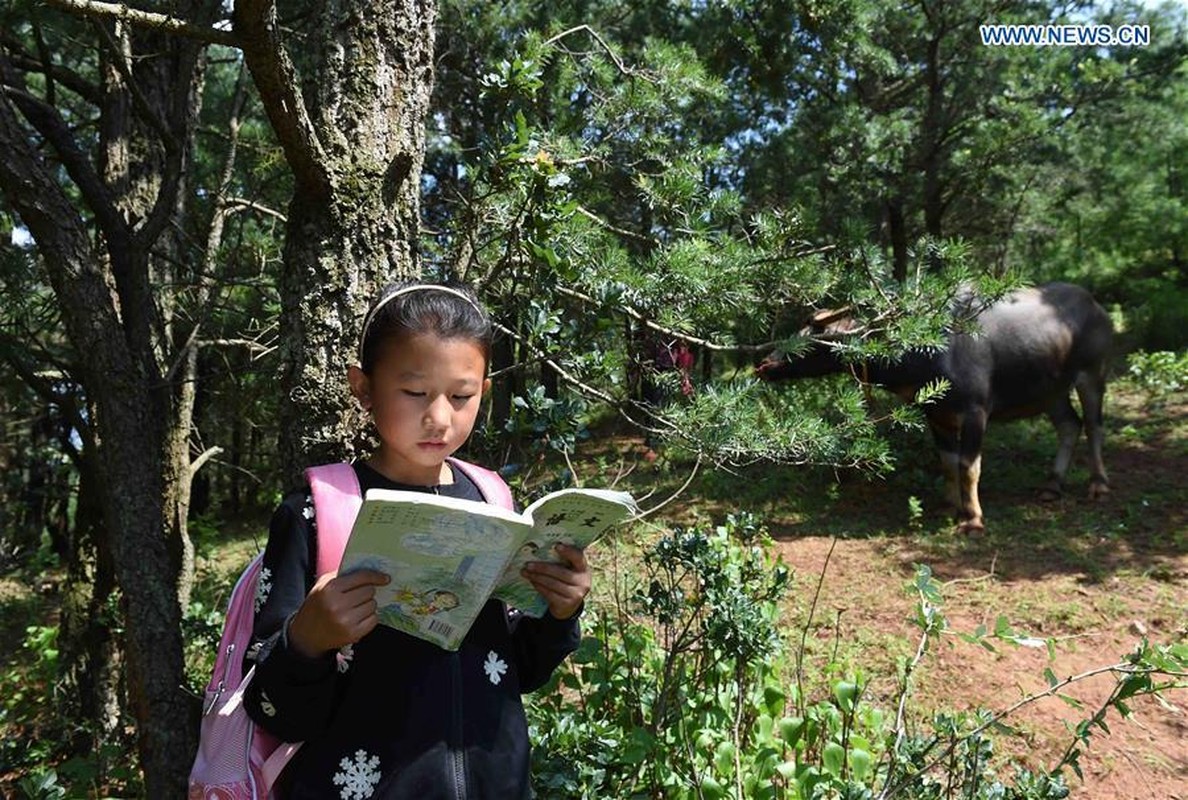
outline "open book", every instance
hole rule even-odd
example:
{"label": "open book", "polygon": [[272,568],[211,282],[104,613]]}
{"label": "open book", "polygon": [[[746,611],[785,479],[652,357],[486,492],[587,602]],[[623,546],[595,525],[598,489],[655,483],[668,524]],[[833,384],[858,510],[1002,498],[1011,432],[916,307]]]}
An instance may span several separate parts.
{"label": "open book", "polygon": [[547,610],[547,603],[519,573],[527,561],[563,561],[552,552],[556,542],[583,548],[601,536],[611,526],[638,511],[630,493],[592,489],[563,489],[535,501],[521,515],[491,504],[418,492],[377,489],[368,490],[345,549],[339,573],[365,568],[388,573],[392,582],[376,589],[381,623],[455,651],[489,598],[494,595],[528,615],[540,618]]}

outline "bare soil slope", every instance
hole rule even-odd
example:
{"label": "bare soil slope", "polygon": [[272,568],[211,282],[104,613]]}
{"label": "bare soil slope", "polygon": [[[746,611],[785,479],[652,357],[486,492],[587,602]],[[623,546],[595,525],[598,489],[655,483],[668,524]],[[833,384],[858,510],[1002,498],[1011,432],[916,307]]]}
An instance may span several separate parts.
{"label": "bare soil slope", "polygon": [[[1164,641],[1183,635],[1184,610],[1188,605],[1188,557],[1181,555],[1167,564],[1176,573],[1175,584],[1121,577],[1096,584],[1065,573],[1020,574],[1001,559],[987,562],[981,572],[927,558],[939,580],[945,580],[945,614],[953,631],[972,632],[981,623],[993,629],[997,615],[1005,615],[1016,629],[1059,640],[1051,662],[1047,650],[999,644],[995,654],[956,638],[926,656],[917,674],[914,709],[970,710],[980,707],[998,711],[1047,688],[1042,671],[1049,666],[1059,679],[1118,662],[1146,632],[1153,640]],[[814,628],[822,640],[859,638],[868,644],[886,636],[888,662],[917,637],[919,630],[909,623],[914,603],[904,589],[924,553],[884,541],[839,540],[830,556],[831,538],[804,537],[779,542],[779,551],[799,576],[802,589],[826,568]],[[1069,776],[1073,797],[1085,800],[1185,800],[1188,796],[1188,690],[1172,694],[1170,708],[1145,698],[1133,703],[1133,718],[1124,721],[1113,712],[1107,719],[1111,734],[1096,733],[1081,760],[1084,782]],[[1105,675],[1072,685],[1063,692],[1085,703],[1082,711],[1057,698],[1046,698],[1021,708],[1006,720],[1018,734],[996,739],[999,751],[1038,771],[1056,763],[1073,738],[1068,728],[1093,713],[1108,694],[1113,681]],[[895,687],[876,685],[871,689],[889,698]],[[869,651],[861,659],[870,665]]]}
{"label": "bare soil slope", "polygon": [[[1037,502],[1031,488],[1039,483],[1054,442],[1030,442],[1046,434],[1041,427],[990,430],[982,481],[989,531],[974,540],[945,533],[935,517],[917,522],[915,534],[894,523],[905,518],[907,493],[935,503],[936,490],[902,477],[844,487],[827,517],[769,514],[780,554],[796,570],[799,593],[812,592],[823,569],[822,593],[809,630],[845,655],[845,642],[858,642],[865,652],[854,663],[870,664],[880,642],[888,665],[913,651],[920,631],[910,623],[914,600],[906,590],[918,563],[928,564],[944,587],[944,612],[953,631],[971,633],[982,623],[992,630],[1001,615],[1018,631],[1056,640],[1052,662],[1046,649],[1002,645],[994,654],[957,638],[928,654],[919,671],[913,709],[1006,709],[1023,697],[1046,690],[1045,667],[1060,679],[1117,663],[1146,635],[1153,642],[1182,642],[1188,635],[1188,403],[1183,396],[1158,408],[1143,407],[1139,396],[1115,390],[1109,419],[1108,460],[1113,491],[1103,502],[1091,503],[1084,497],[1084,468],[1061,500],[1052,504]],[[1169,693],[1167,706],[1140,697],[1129,720],[1112,711],[1106,721],[1111,734],[1096,731],[1081,761],[1084,781],[1069,776],[1073,797],[1085,800],[1188,800],[1188,689]],[[1064,693],[1084,703],[1081,710],[1054,696],[1025,706],[1007,719],[1018,734],[997,739],[997,747],[1037,770],[1054,765],[1072,740],[1071,727],[1098,709],[1114,683],[1107,674],[1070,686]],[[893,685],[871,687],[890,696]]]}

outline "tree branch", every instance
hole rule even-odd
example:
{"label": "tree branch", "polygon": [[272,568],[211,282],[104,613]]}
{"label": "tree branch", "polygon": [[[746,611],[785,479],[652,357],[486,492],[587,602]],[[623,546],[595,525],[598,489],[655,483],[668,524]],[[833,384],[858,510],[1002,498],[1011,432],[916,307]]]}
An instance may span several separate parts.
{"label": "tree branch", "polygon": [[283,223],[287,221],[287,216],[283,213],[256,201],[244,198],[232,197],[226,200],[225,204],[229,213],[233,211],[254,211],[264,215],[273,217]]}
{"label": "tree branch", "polygon": [[188,468],[188,472],[191,479],[205,463],[215,456],[223,452],[223,448],[218,446],[212,446],[203,452],[191,462]]}
{"label": "tree branch", "polygon": [[[201,106],[201,86],[205,71],[205,58],[206,44],[175,36],[165,46],[175,64],[170,80],[172,85],[163,85],[170,99],[163,104],[164,120],[169,135],[164,139],[165,153],[164,178],[153,207],[134,233],[146,247],[151,246],[174,218],[180,193],[192,159],[192,136],[197,127],[199,110]],[[216,2],[194,3],[200,24],[212,25],[220,7]]]}
{"label": "tree branch", "polygon": [[991,714],[984,722],[952,741],[942,752],[908,775],[896,782],[885,785],[877,800],[893,797],[919,775],[923,775],[943,762],[961,743],[969,740],[995,725],[1021,708],[1044,698],[1056,695],[1067,686],[1101,674],[1112,673],[1116,675],[1157,674],[1174,674],[1150,668],[1137,667],[1127,662],[1119,663],[1090,669],[1055,682],[1042,692],[1025,696],[1006,708]]}
{"label": "tree branch", "polygon": [[298,184],[297,192],[314,193],[318,198],[330,195],[331,183],[327,156],[299,91],[296,71],[281,42],[275,2],[271,0],[238,0],[233,15],[235,31],[266,111]]}
{"label": "tree branch", "polygon": [[[604,392],[584,382],[571,373],[526,339],[501,323],[493,321],[493,327],[520,343],[536,357],[537,362],[553,371],[566,383],[573,387],[583,396],[596,399],[610,407],[631,424],[641,430],[659,434],[674,431],[675,425],[645,409],[640,409],[656,422],[665,426],[665,428],[658,428],[640,421],[633,417],[628,411],[628,404],[621,402]],[[638,408],[638,404],[630,404]]]}
{"label": "tree branch", "polygon": [[[613,407],[618,405],[614,398],[596,388],[585,383],[546,355],[538,352],[541,363],[548,367],[566,382],[578,389],[584,395],[595,398]],[[537,349],[514,331],[498,322],[493,322],[494,327],[503,333],[524,344],[531,349]]]}
{"label": "tree branch", "polygon": [[95,214],[95,219],[112,247],[126,246],[130,235],[126,222],[118,210],[110,192],[93,167],[87,156],[78,146],[69,128],[55,109],[29,93],[16,80],[7,68],[8,62],[0,55],[0,91],[8,96],[13,104],[53,149],[66,171],[82,193],[86,203]]}
{"label": "tree branch", "polygon": [[653,246],[659,244],[655,238],[646,236],[635,232],[617,227],[582,206],[577,206],[576,211],[591,220],[600,227],[618,235],[640,241]]}
{"label": "tree branch", "polygon": [[52,82],[66,88],[92,104],[98,104],[101,100],[101,93],[96,85],[83,79],[80,75],[62,66],[43,59],[36,58],[24,50],[22,43],[8,35],[0,34],[0,45],[8,51],[8,58],[11,65],[20,71],[38,73],[46,76],[47,85]]}
{"label": "tree branch", "polygon": [[77,210],[31,143],[27,128],[19,122],[12,102],[13,92],[0,89],[0,153],[0,190],[34,236],[43,255],[52,286],[63,310],[63,319],[73,342],[86,342],[92,346],[80,368],[88,375],[132,374],[131,359],[123,337],[102,335],[121,328],[110,289],[92,250],[90,237]]}
{"label": "tree branch", "polygon": [[200,339],[195,341],[195,345],[199,347],[242,347],[251,352],[253,360],[276,350],[276,346],[272,344],[265,344],[254,339],[236,338],[222,338],[218,339]]}
{"label": "tree branch", "polygon": [[[677,340],[715,352],[763,352],[772,350],[780,344],[779,339],[754,345],[726,345],[699,338],[683,332],[660,325],[634,309],[627,306],[622,306],[617,310],[648,328]],[[595,299],[578,291],[561,286],[555,287],[559,293],[592,305],[598,304]]]}
{"label": "tree branch", "polygon": [[101,2],[94,0],[46,0],[48,5],[81,15],[95,18],[121,21],[137,26],[213,44],[218,44],[230,47],[240,47],[239,40],[234,32],[196,24],[166,15],[132,8],[124,4]]}
{"label": "tree branch", "polygon": [[687,477],[680,487],[678,488],[667,498],[651,508],[642,511],[632,518],[632,521],[637,521],[645,518],[655,513],[681,496],[690,485],[697,474],[703,460],[703,454],[698,452],[694,463]]}
{"label": "tree branch", "polygon": [[[5,341],[5,347],[10,351],[4,354],[3,361],[8,364],[23,382],[49,405],[56,405],[87,448],[93,445],[93,436],[90,422],[80,411],[74,395],[70,392],[57,390],[53,381],[45,379],[43,372],[34,369],[13,354],[19,351],[28,342],[17,342],[10,337],[0,334]],[[75,461],[79,452],[72,446],[63,449]],[[71,383],[76,383],[68,371],[66,376]]]}
{"label": "tree branch", "polygon": [[639,71],[628,67],[614,51],[593,28],[586,24],[582,24],[560,32],[543,43],[547,45],[553,45],[571,34],[582,32],[588,33],[602,48],[607,54],[621,74],[628,76],[643,76]]}

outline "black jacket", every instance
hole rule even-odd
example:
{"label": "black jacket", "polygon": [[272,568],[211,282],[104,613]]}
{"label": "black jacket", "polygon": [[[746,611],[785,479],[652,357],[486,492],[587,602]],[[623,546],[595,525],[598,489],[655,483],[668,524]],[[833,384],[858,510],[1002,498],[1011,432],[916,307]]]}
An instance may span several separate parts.
{"label": "black jacket", "polygon": [[[488,602],[458,651],[453,653],[382,625],[349,649],[307,660],[287,646],[283,626],[312,586],[316,526],[310,524],[308,491],[289,495],[274,514],[264,560],[253,641],[244,665],[256,662],[257,671],[244,700],[251,719],[284,741],[305,741],[282,774],[276,794],[281,798],[431,800],[437,798],[511,800],[529,797],[529,742],[520,694],[543,686],[559,663],[578,646],[580,634],[577,621],[522,617],[495,599]],[[456,483],[436,488],[443,494],[480,500],[478,489],[464,475],[455,474]],[[364,465],[355,465],[362,488],[414,488],[391,483]]]}

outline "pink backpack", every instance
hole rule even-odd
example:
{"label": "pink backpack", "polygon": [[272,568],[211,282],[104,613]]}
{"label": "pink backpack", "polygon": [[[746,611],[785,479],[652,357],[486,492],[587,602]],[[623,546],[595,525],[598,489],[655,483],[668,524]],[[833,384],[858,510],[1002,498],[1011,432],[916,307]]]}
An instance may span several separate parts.
{"label": "pink backpack", "polygon": [[[213,673],[205,692],[198,752],[189,777],[188,800],[265,800],[271,796],[271,787],[301,744],[281,742],[256,725],[243,709],[243,695],[254,674],[254,666],[239,680],[243,653],[251,639],[257,581],[264,555],[260,553],[249,563],[236,583],[230,599]],[[313,496],[318,533],[316,575],[336,570],[363,497],[352,465],[341,463],[313,467],[305,471]],[[473,481],[487,501],[512,510],[514,503],[508,486],[496,472],[452,458],[449,463],[458,468]]]}

